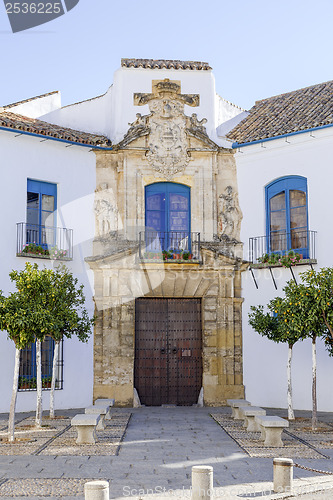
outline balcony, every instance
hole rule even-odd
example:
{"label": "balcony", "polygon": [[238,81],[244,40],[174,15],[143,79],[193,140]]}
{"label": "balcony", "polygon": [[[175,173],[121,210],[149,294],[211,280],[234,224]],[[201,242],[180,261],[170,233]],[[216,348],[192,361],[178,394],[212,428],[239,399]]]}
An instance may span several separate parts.
{"label": "balcony", "polygon": [[200,263],[200,233],[171,231],[169,232],[152,231],[147,230],[139,233],[139,258],[146,262],[184,263]]}
{"label": "balcony", "polygon": [[316,255],[316,231],[304,230],[294,230],[289,233],[283,232],[272,232],[270,236],[253,237],[249,239],[249,259],[252,268],[279,267],[290,267],[294,265],[317,264]]}
{"label": "balcony", "polygon": [[289,233],[280,231],[272,232],[270,236],[253,237],[249,239],[249,251],[250,271],[256,287],[258,290],[258,284],[254,274],[253,269],[257,269],[268,268],[275,288],[277,289],[276,281],[272,271],[273,268],[280,267],[289,268],[293,279],[297,285],[295,274],[293,272],[293,266],[306,265],[312,266],[317,263],[316,256],[316,231],[302,230],[294,230]]}
{"label": "balcony", "polygon": [[16,255],[22,257],[30,257],[35,258],[68,261],[73,259],[73,230],[69,229],[45,226],[23,223],[17,223],[17,242]]}

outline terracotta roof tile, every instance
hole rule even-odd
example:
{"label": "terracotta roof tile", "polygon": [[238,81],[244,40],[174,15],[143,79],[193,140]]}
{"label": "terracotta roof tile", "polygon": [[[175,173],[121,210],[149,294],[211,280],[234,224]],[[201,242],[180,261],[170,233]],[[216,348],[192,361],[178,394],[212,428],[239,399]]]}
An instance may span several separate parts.
{"label": "terracotta roof tile", "polygon": [[52,124],[36,119],[4,111],[0,113],[0,126],[5,128],[37,134],[43,136],[47,136],[72,142],[93,146],[111,147],[111,142],[107,137],[79,131]]}
{"label": "terracotta roof tile", "polygon": [[121,61],[121,66],[129,68],[158,69],[177,69],[188,70],[186,69],[195,70],[210,70],[212,69],[207,62],[192,61],[170,60],[139,59],[132,59],[123,58]]}
{"label": "terracotta roof tile", "polygon": [[231,131],[227,135],[228,138],[239,144],[260,140],[309,129],[320,126],[333,124],[333,81],[327,82],[279,95],[263,100],[257,101],[250,111],[248,116]]}

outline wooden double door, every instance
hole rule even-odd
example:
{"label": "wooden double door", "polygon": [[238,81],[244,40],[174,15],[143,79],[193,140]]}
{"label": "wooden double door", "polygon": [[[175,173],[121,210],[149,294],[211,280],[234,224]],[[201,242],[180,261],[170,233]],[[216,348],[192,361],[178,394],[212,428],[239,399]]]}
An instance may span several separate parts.
{"label": "wooden double door", "polygon": [[159,406],[164,404],[191,405],[197,403],[198,398],[202,384],[202,338],[201,315],[201,299],[148,298],[140,298],[136,300],[135,315],[135,348],[134,385],[137,390],[142,404],[149,406]]}

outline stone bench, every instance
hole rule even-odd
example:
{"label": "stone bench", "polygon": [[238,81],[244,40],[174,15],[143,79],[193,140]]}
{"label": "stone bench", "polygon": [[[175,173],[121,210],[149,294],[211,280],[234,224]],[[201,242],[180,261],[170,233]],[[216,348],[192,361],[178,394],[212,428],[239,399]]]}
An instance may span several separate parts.
{"label": "stone bench", "polygon": [[289,427],[289,422],[281,417],[275,416],[256,416],[255,419],[257,423],[261,426],[261,435],[260,439],[264,441],[264,446],[271,447],[283,447],[283,443],[281,437],[283,429]]}
{"label": "stone bench", "polygon": [[71,426],[75,428],[78,434],[76,442],[78,444],[95,444],[96,439],[95,432],[96,427],[100,420],[100,415],[84,414],[78,414],[72,418],[71,422]]}
{"label": "stone bench", "polygon": [[115,401],[115,399],[107,399],[101,398],[96,400],[95,400],[94,404],[95,406],[108,405],[110,406],[109,411],[105,417],[105,419],[111,419],[111,416],[110,411],[112,406],[113,408]]}
{"label": "stone bench", "polygon": [[227,402],[228,405],[231,406],[232,410],[232,417],[236,420],[242,419],[242,418],[239,412],[239,408],[245,406],[249,406],[252,404],[248,401],[239,399],[228,399]]}
{"label": "stone bench", "polygon": [[247,428],[245,429],[250,432],[260,432],[261,428],[259,424],[255,419],[256,416],[265,416],[267,411],[260,407],[244,406],[243,407],[239,407],[239,411],[240,415],[244,418],[244,422],[243,426]]}
{"label": "stone bench", "polygon": [[97,430],[104,430],[105,428],[105,424],[104,422],[105,418],[109,411],[110,406],[108,405],[93,405],[95,406],[90,406],[86,408],[85,409],[85,414],[92,415],[99,415],[100,419],[97,426]]}
{"label": "stone bench", "polygon": [[94,405],[98,405],[102,404],[109,405],[110,407],[114,406],[115,400],[116,399],[108,399],[100,398],[95,400]]}

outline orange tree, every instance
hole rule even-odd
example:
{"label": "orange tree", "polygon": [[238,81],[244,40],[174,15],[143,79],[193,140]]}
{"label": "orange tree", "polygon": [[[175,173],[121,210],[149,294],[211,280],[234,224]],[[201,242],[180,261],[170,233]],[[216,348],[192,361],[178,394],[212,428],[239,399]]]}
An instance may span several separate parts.
{"label": "orange tree", "polygon": [[14,441],[14,432],[15,412],[18,384],[20,357],[21,350],[37,339],[41,340],[45,334],[45,328],[47,329],[51,319],[49,313],[37,303],[35,304],[28,300],[23,290],[19,289],[15,292],[11,292],[6,298],[1,293],[0,300],[0,330],[6,330],[9,339],[13,341],[16,349],[15,356],[14,374],[12,395],[9,414],[8,435],[8,439],[10,442]]}
{"label": "orange tree", "polygon": [[304,338],[304,334],[303,329],[299,322],[295,320],[297,316],[298,303],[295,294],[296,292],[292,286],[290,282],[284,290],[286,295],[284,298],[277,297],[271,300],[267,305],[268,312],[264,312],[264,308],[262,305],[256,306],[251,306],[251,311],[249,314],[249,323],[256,332],[277,343],[288,343],[287,378],[287,390],[288,412],[288,419],[293,420],[294,416],[292,401],[291,362],[292,364],[292,350],[295,343],[299,340]]}
{"label": "orange tree", "polygon": [[305,320],[309,328],[319,323],[321,325],[320,329],[328,351],[331,356],[333,355],[333,268],[322,268],[318,271],[310,270],[301,274],[301,278],[304,285],[307,288],[305,296],[307,300],[304,301],[305,313]]}
{"label": "orange tree", "polygon": [[[277,297],[270,301],[268,305],[269,313],[264,314],[262,306],[252,307],[249,319],[251,326],[259,333],[277,342],[287,342],[289,346],[289,352],[296,341],[300,339],[311,338],[312,342],[312,429],[317,428],[317,405],[316,372],[317,368],[316,355],[316,340],[318,336],[323,338],[330,354],[333,355],[333,314],[332,310],[333,296],[333,268],[324,268],[317,272],[310,270],[300,275],[301,283],[297,285],[294,281],[289,281],[284,289],[285,294],[284,298]],[[289,366],[288,371],[288,417],[289,412],[291,393],[289,389],[291,377]],[[289,357],[291,363],[291,353]]]}
{"label": "orange tree", "polygon": [[301,319],[304,323],[304,328],[308,335],[312,340],[312,430],[316,429],[317,425],[317,390],[316,375],[317,371],[316,348],[316,337],[321,336],[325,342],[329,355],[333,356],[333,312],[332,308],[333,300],[333,268],[321,268],[319,271],[309,270],[301,274],[302,283],[300,286],[302,309],[302,315]]}
{"label": "orange tree", "polygon": [[53,269],[39,269],[37,264],[32,265],[28,262],[23,271],[14,271],[10,273],[11,280],[15,282],[20,294],[31,308],[44,311],[45,321],[43,325],[35,325],[33,329],[36,341],[37,385],[36,427],[41,426],[42,410],[42,387],[41,364],[41,342],[46,335],[51,337],[55,342],[50,400],[50,416],[54,417],[54,396],[56,369],[59,346],[60,341],[65,337],[70,338],[75,334],[83,343],[88,340],[94,318],[90,319],[87,311],[84,306],[85,298],[83,291],[83,285],[79,285],[77,280],[66,266],[61,265]]}
{"label": "orange tree", "polygon": [[55,341],[51,387],[50,398],[50,417],[54,418],[54,393],[56,378],[56,369],[60,342],[64,337],[71,338],[74,334],[81,342],[86,342],[91,332],[91,328],[94,322],[94,317],[90,318],[87,311],[84,306],[85,302],[84,289],[83,284],[79,285],[78,281],[66,266],[61,265],[52,270],[51,281],[51,292],[47,302],[47,306],[53,319],[53,327],[49,334]]}
{"label": "orange tree", "polygon": [[[55,347],[59,346],[60,340],[65,337],[69,338],[74,334],[82,341],[87,341],[94,320],[89,318],[88,314],[84,306],[85,299],[82,285],[78,285],[78,281],[65,266],[54,269],[39,269],[37,264],[26,263],[24,271],[12,271],[9,275],[17,290],[5,297],[0,293],[0,330],[7,330],[8,337],[15,342],[16,352],[13,388],[9,420],[9,440],[14,441],[14,421],[18,382],[20,355],[20,350],[26,347],[31,343],[36,341],[37,389],[36,427],[41,427],[42,408],[41,343],[47,335],[52,337],[55,342]],[[54,390],[54,376],[56,363],[54,363],[52,386]]]}

